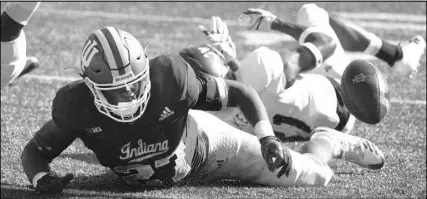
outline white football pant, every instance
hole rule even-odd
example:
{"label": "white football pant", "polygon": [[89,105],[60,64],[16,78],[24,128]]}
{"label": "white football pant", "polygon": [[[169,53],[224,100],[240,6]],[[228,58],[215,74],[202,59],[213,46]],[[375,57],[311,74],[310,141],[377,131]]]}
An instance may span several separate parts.
{"label": "white football pant", "polygon": [[[304,185],[327,185],[332,177],[333,173],[326,163],[321,162],[313,154],[301,154],[291,150],[292,160],[292,167],[289,176],[284,175],[277,179],[278,168],[275,172],[270,172],[265,161],[262,156],[260,143],[257,137],[239,130],[227,124],[216,117],[204,111],[190,110],[187,125],[187,131],[183,136],[182,140],[186,147],[177,147],[184,150],[185,158],[186,165],[178,162],[176,171],[184,171],[183,173],[188,173],[188,164],[194,159],[202,159],[204,160],[196,169],[191,175],[192,180],[200,180],[204,181],[208,180],[229,179],[240,180],[252,183],[285,187],[289,186]],[[195,153],[202,154],[204,158],[194,158]],[[197,142],[202,147],[195,147]],[[179,169],[180,165],[184,165],[183,169]],[[198,140],[196,143],[196,136]]]}

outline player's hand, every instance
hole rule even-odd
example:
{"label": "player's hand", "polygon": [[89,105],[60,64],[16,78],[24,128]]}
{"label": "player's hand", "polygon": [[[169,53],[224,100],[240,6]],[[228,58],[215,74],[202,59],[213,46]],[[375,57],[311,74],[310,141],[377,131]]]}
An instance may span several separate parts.
{"label": "player's hand", "polygon": [[289,176],[292,164],[292,160],[290,152],[288,148],[283,146],[279,139],[277,137],[273,136],[268,136],[266,137],[265,137],[260,140],[262,153],[263,157],[267,163],[268,167],[271,172],[274,172],[277,168],[282,167],[282,169],[278,172],[277,177],[279,178],[283,175]]}
{"label": "player's hand", "polygon": [[36,185],[35,190],[37,193],[48,194],[58,194],[62,192],[64,187],[74,178],[74,175],[70,173],[66,174],[66,175],[61,177],[57,175],[57,174],[53,172],[49,172],[49,173],[40,178],[37,182],[37,187]]}
{"label": "player's hand", "polygon": [[[244,25],[248,27],[251,29],[255,28],[256,30],[263,29],[270,30],[271,23],[277,18],[277,16],[268,11],[262,9],[256,8],[250,8],[246,10],[240,15],[238,20]],[[261,26],[265,26],[265,28],[261,28]]]}
{"label": "player's hand", "polygon": [[211,19],[210,29],[207,28],[202,25],[199,25],[199,29],[203,32],[206,37],[208,43],[218,49],[223,55],[227,62],[231,60],[236,58],[236,47],[234,43],[229,35],[228,26],[222,20],[222,19],[217,16],[213,16]]}

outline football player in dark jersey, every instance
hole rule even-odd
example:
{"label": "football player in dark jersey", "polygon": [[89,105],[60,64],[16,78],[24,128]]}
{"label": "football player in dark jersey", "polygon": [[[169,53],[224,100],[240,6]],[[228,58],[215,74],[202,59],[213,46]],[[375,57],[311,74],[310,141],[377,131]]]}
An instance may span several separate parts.
{"label": "football player in dark jersey", "polygon": [[[341,143],[346,143],[339,137],[330,138],[320,129],[317,137],[306,143],[307,152],[303,154],[290,150],[275,137],[265,109],[255,90],[238,82],[201,74],[196,77],[192,67],[178,55],[161,55],[149,60],[140,43],[130,34],[113,27],[106,27],[95,31],[86,39],[81,55],[81,75],[84,79],[67,84],[57,92],[52,105],[52,118],[39,129],[24,148],[21,158],[24,171],[36,191],[40,193],[60,193],[73,177],[72,173],[61,177],[50,169],[49,164],[78,137],[86,146],[95,153],[100,164],[109,168],[126,183],[140,185],[152,180],[159,180],[169,186],[184,179],[207,180],[224,179],[235,179],[268,185],[290,186],[301,185],[327,185],[333,175],[326,162],[332,158],[343,156]],[[229,125],[203,110],[219,110],[227,107],[239,107],[249,122],[253,125],[256,136],[244,132]],[[325,146],[319,152],[310,150],[317,145]],[[343,155],[351,159],[355,154],[349,153]]]}

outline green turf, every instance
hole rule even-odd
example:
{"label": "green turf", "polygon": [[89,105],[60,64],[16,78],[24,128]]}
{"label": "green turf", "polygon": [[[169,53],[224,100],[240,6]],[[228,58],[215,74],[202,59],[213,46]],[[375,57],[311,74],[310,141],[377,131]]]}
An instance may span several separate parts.
{"label": "green turf", "polygon": [[[286,188],[251,185],[236,181],[226,181],[182,184],[171,189],[162,189],[155,186],[140,188],[125,187],[110,171],[98,165],[92,153],[83,147],[79,140],[74,143],[52,163],[52,168],[62,174],[69,172],[75,173],[75,179],[60,197],[73,198],[229,198],[362,198],[425,198],[426,190],[426,105],[414,105],[393,103],[389,113],[381,124],[373,126],[357,123],[353,134],[364,137],[374,142],[387,155],[385,167],[378,171],[372,171],[341,161],[333,161],[330,166],[336,173],[328,187],[306,187]],[[163,23],[140,20],[111,19],[100,17],[73,17],[37,13],[26,28],[28,47],[28,54],[39,57],[42,67],[33,72],[37,74],[58,75],[73,75],[71,70],[62,71],[60,68],[77,66],[79,53],[87,35],[95,29],[108,25],[116,26],[133,34],[145,45],[153,41],[147,49],[150,56],[166,52],[176,52],[183,47],[196,43],[202,39],[194,23]],[[47,198],[36,194],[28,187],[29,183],[23,173],[19,157],[23,147],[35,132],[50,116],[50,104],[56,90],[65,83],[23,79],[14,86],[1,90],[1,198]],[[108,12],[122,12],[135,14],[197,17],[206,18],[219,13],[221,17],[233,19],[238,16],[238,12],[248,7],[260,7],[272,10],[280,16],[295,16],[297,10],[302,3],[289,2],[285,3],[246,2],[242,3],[227,3],[223,5],[216,3],[177,3],[171,4],[157,3],[43,3],[41,9],[98,10]],[[426,100],[426,73],[424,56],[422,60],[422,67],[414,80],[402,79],[390,75],[387,66],[381,62],[375,61],[387,78],[393,98]],[[333,11],[366,12],[387,12],[396,13],[425,14],[426,3],[382,3],[378,2],[350,3],[330,3],[318,3]],[[371,31],[389,40],[398,40],[407,39],[416,34],[426,35],[425,31],[418,32],[401,30],[397,31],[386,31],[379,28]],[[256,47],[246,46],[236,34],[240,27],[230,26],[230,30],[238,48],[240,57]],[[295,150],[301,143],[288,145]],[[281,45],[270,46],[280,51]]]}

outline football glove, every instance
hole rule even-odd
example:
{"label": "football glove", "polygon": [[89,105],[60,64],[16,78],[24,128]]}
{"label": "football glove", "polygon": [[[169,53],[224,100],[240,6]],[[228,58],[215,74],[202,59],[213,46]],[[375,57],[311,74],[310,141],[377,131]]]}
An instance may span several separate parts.
{"label": "football glove", "polygon": [[238,21],[244,25],[249,27],[249,30],[255,28],[255,30],[271,30],[271,24],[277,17],[277,16],[268,11],[262,9],[254,8],[250,8],[246,10],[239,16],[239,17]]}
{"label": "football glove", "polygon": [[53,172],[49,172],[49,173],[45,175],[38,180],[37,179],[37,184],[34,190],[38,193],[45,194],[58,194],[62,192],[64,187],[74,178],[74,174],[69,173],[62,177],[58,176],[59,175]]}
{"label": "football glove", "polygon": [[205,34],[207,41],[207,43],[213,46],[220,51],[223,55],[226,61],[227,62],[232,61],[231,60],[236,58],[236,47],[234,43],[229,35],[229,33],[227,25],[223,22],[221,18],[217,16],[213,16],[211,19],[210,29],[208,29],[202,25],[199,25],[199,29]]}
{"label": "football glove", "polygon": [[262,155],[266,162],[270,171],[273,172],[278,168],[281,167],[283,168],[278,172],[277,177],[279,178],[284,175],[289,176],[292,164],[292,159],[291,154],[288,148],[283,146],[279,139],[277,137],[273,136],[266,136],[260,140],[261,146]]}

